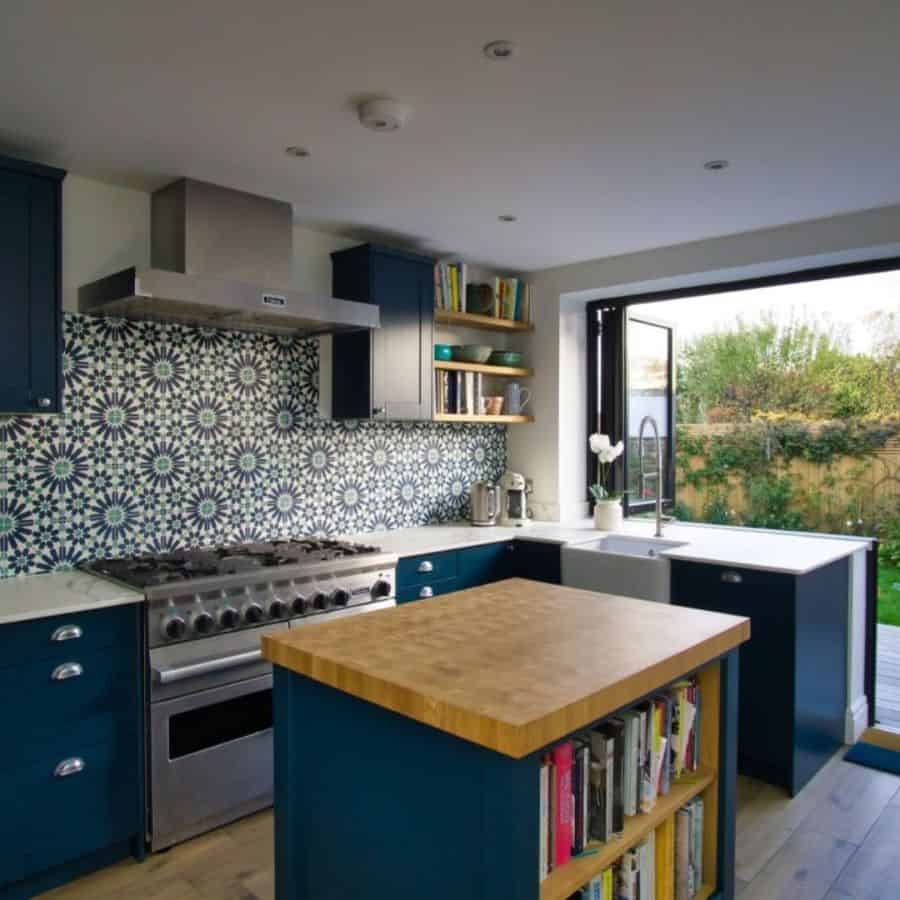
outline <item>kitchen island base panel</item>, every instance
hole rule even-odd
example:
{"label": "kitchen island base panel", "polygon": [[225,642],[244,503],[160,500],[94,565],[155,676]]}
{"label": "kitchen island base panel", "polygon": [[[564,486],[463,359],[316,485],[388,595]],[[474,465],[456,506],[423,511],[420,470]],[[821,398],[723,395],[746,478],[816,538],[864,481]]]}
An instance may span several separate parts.
{"label": "kitchen island base panel", "polygon": [[536,900],[539,821],[537,764],[533,758],[511,759],[275,666],[275,843],[277,900],[355,900],[362,895],[378,900],[470,900]]}
{"label": "kitchen island base panel", "polygon": [[[354,900],[363,893],[376,900],[563,900],[627,849],[622,840],[602,847],[600,855],[581,857],[539,882],[539,778],[541,750],[516,760],[276,666],[274,667],[276,900]],[[701,770],[703,774],[705,813],[703,896],[732,900],[734,893],[738,650],[734,650],[701,669]],[[670,821],[651,814],[629,819],[628,840],[631,846]]]}

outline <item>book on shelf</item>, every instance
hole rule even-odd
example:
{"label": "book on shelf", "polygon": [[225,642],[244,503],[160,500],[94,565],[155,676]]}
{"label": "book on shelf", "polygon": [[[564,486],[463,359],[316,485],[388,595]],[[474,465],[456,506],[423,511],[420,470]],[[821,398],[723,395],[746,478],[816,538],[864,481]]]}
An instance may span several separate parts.
{"label": "book on shelf", "polygon": [[702,885],[703,872],[702,867],[703,833],[703,798],[698,796],[693,799],[676,813],[675,828],[675,853],[674,866],[675,900],[694,900]]}
{"label": "book on shelf", "polygon": [[483,386],[483,373],[460,371],[449,371],[437,369],[434,373],[434,403],[435,411],[440,414],[463,414],[474,415],[479,414],[482,408]]}
{"label": "book on shelf", "polygon": [[505,278],[495,277],[493,284],[493,316],[507,320],[530,323],[533,319],[533,307],[531,285],[517,278]]}
{"label": "book on shelf", "polygon": [[[542,879],[572,856],[584,852],[589,843],[607,843],[622,837],[627,818],[652,812],[659,797],[668,794],[677,778],[698,768],[698,740],[700,692],[696,677],[680,681],[638,705],[604,721],[551,750],[542,758],[540,802],[540,874]],[[654,872],[647,862],[642,876],[641,854],[655,861],[652,841],[648,846],[622,857],[624,872],[619,872],[620,896],[640,899],[653,896]],[[685,807],[691,813],[690,831],[695,846],[702,837],[702,805],[693,802]],[[701,885],[697,854],[689,855],[692,884]],[[620,892],[634,889],[634,895]]]}
{"label": "book on shelf", "polygon": [[435,266],[435,308],[455,312],[467,312],[467,264],[460,262],[438,262]]}

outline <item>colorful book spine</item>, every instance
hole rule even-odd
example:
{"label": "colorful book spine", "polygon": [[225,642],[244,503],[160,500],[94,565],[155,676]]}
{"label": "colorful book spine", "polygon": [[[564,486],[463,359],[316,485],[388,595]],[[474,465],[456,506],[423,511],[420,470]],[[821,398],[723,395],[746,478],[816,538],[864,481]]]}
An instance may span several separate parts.
{"label": "colorful book spine", "polygon": [[566,864],[571,857],[573,829],[572,776],[573,758],[573,744],[568,742],[554,748],[552,752],[553,763],[555,768],[556,792],[557,801],[556,808],[554,865],[558,867]]}
{"label": "colorful book spine", "polygon": [[549,874],[549,818],[550,796],[550,762],[545,758],[541,765],[540,774],[540,839],[539,874],[540,880],[544,880]]}

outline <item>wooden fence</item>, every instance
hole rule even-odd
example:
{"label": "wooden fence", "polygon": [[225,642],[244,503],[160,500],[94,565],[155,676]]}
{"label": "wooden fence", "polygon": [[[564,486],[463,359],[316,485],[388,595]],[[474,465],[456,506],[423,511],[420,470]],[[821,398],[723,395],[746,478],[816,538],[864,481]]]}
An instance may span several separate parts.
{"label": "wooden fence", "polygon": [[[822,465],[797,458],[778,467],[778,472],[791,476],[794,498],[792,508],[804,515],[805,519],[830,519],[833,525],[836,516],[843,515],[848,518],[855,509],[856,520],[868,523],[872,515],[884,510],[900,511],[900,437],[894,437],[882,448],[871,455],[860,458],[840,457]],[[677,500],[687,506],[698,519],[709,499],[710,490],[705,486],[696,487],[683,482],[684,456],[679,454],[677,478]],[[729,478],[726,492],[728,506],[739,519],[747,505],[741,472],[736,472]],[[730,433],[742,427],[734,424],[680,425],[690,436],[706,438]],[[703,468],[703,456],[688,457],[687,465],[692,469]]]}

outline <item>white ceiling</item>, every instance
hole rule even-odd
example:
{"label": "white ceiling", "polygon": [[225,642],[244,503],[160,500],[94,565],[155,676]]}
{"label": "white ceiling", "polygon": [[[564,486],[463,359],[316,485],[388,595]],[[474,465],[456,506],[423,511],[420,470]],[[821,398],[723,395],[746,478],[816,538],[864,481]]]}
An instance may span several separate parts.
{"label": "white ceiling", "polygon": [[[900,117],[898,111],[900,4],[876,0],[744,0],[515,2],[511,0],[395,0],[322,4],[290,0],[12,0],[4,5],[0,58],[0,147],[114,182],[153,188],[181,174],[293,201],[297,221],[353,235],[377,234],[521,271],[534,269],[900,202]],[[395,134],[368,133],[356,123],[353,101],[376,94],[392,95],[416,108],[406,128]],[[483,59],[481,45],[497,37],[516,40],[522,52],[508,64]],[[702,162],[727,157],[733,165],[722,175],[703,172]],[[311,159],[291,160],[282,151],[290,143],[310,147]],[[498,213],[518,214],[517,224],[500,224]]]}

